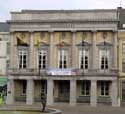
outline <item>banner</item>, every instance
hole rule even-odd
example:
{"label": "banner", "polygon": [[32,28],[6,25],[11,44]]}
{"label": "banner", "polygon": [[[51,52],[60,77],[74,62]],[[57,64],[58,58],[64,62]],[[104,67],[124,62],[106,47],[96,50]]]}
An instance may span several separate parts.
{"label": "banner", "polygon": [[78,75],[79,73],[78,69],[48,69],[47,72],[48,75]]}

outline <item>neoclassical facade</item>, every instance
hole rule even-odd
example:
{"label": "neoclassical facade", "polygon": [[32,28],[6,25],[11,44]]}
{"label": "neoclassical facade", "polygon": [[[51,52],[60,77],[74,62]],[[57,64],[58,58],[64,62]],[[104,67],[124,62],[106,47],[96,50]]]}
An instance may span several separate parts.
{"label": "neoclassical facade", "polygon": [[113,106],[118,106],[118,75],[117,38],[117,25],[118,23],[117,10],[23,10],[20,12],[11,12],[11,20],[7,22],[11,25],[10,26],[10,66],[8,70],[8,74],[9,82],[8,80],[7,100],[7,104],[12,104],[16,102],[23,102],[30,105],[36,102],[40,102],[40,96],[41,92],[45,93],[47,97],[47,104],[52,105],[55,103],[60,103],[65,102],[71,105],[75,105],[79,103],[88,103],[92,106],[96,106],[100,104],[112,105]]}

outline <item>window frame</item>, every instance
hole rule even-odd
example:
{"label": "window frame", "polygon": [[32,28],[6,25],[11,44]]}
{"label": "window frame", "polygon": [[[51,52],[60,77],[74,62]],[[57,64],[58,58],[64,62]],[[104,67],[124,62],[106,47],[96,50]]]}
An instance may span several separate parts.
{"label": "window frame", "polygon": [[[80,92],[80,96],[90,96],[90,88],[91,86],[90,81],[82,81],[81,83]],[[87,93],[88,91],[88,95]]]}
{"label": "window frame", "polygon": [[[86,69],[86,71],[89,67],[89,50],[85,49],[82,50],[81,48],[79,51],[79,69]],[[87,55],[87,65],[86,63],[86,59],[85,58]],[[83,65],[82,63],[83,61]],[[81,59],[82,59],[82,60],[81,61]],[[84,65],[84,63],[85,63],[85,64]],[[86,66],[87,66],[87,67],[86,68]]]}
{"label": "window frame", "polygon": [[[21,69],[27,69],[28,67],[28,51],[24,49],[19,49],[18,52],[18,68]],[[25,65],[27,67],[24,67],[24,62],[24,60],[26,64]],[[24,59],[24,56],[26,56],[26,59]],[[22,57],[21,58],[21,56],[22,56]],[[22,59],[23,60],[21,60],[21,59]],[[21,62],[21,65],[20,63]],[[21,66],[21,67],[20,68],[20,66]]]}
{"label": "window frame", "polygon": [[[100,84],[100,96],[103,97],[109,97],[110,95],[110,82],[108,81],[101,81]],[[103,95],[102,93],[103,91]],[[102,91],[102,89],[103,89],[103,90]],[[106,91],[106,89],[107,89],[107,90]],[[108,93],[108,94],[107,95],[107,93]]]}
{"label": "window frame", "polygon": [[26,95],[27,91],[27,82],[28,81],[24,80],[22,82],[22,95]]}
{"label": "window frame", "polygon": [[[48,57],[48,53],[46,49],[38,49],[37,54],[37,68],[39,69],[46,69],[47,67]],[[45,53],[46,58],[45,62],[46,60],[45,64],[45,68],[42,66],[44,66],[43,63],[43,57]],[[39,65],[40,60],[39,62],[39,57],[41,55],[41,68],[40,67],[40,63]],[[41,54],[39,54],[40,53],[41,51]]]}
{"label": "window frame", "polygon": [[[65,49],[60,49],[58,50],[58,67],[59,69],[65,69],[68,68],[68,50]],[[61,58],[62,58],[62,65],[60,66]],[[62,54],[62,55],[61,55]],[[66,62],[65,61],[66,61]],[[65,63],[64,63],[65,62]]]}
{"label": "window frame", "polygon": [[[101,70],[108,70],[110,66],[110,60],[109,60],[110,58],[109,56],[110,56],[110,51],[106,49],[101,49],[101,50],[99,50],[99,67]],[[104,57],[104,63],[102,64],[102,59]],[[102,68],[102,65],[103,65],[103,68]],[[106,67],[107,64],[107,67]],[[107,59],[107,61],[106,60]],[[107,63],[106,62],[107,62]]]}

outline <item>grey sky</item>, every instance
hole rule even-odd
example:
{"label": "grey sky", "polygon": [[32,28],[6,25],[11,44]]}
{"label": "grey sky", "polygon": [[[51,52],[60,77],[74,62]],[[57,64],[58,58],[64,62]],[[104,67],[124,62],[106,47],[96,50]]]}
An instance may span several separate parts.
{"label": "grey sky", "polygon": [[[8,12],[13,11],[19,11],[23,9],[41,9],[39,10],[46,9],[50,9],[48,10],[55,9],[104,9],[109,8],[107,9],[118,8],[116,7],[120,6],[120,0],[0,0],[0,22],[3,21],[9,20],[10,18],[10,13]],[[125,2],[122,0],[121,0],[122,6],[123,7],[125,7]]]}

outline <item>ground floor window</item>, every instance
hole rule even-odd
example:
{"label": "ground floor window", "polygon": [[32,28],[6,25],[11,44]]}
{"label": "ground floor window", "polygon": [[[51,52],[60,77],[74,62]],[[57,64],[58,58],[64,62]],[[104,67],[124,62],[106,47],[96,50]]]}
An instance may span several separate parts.
{"label": "ground floor window", "polygon": [[22,94],[25,95],[26,93],[26,88],[27,84],[26,80],[23,80],[22,83]]}
{"label": "ground floor window", "polygon": [[81,95],[85,96],[89,96],[90,94],[90,81],[82,81],[81,84]]}
{"label": "ground floor window", "polygon": [[47,82],[44,80],[42,80],[41,83],[41,93],[47,93]]}
{"label": "ground floor window", "polygon": [[110,85],[109,81],[101,81],[100,84],[100,96],[109,96],[109,93]]}
{"label": "ground floor window", "polygon": [[125,81],[123,81],[122,84],[122,101],[125,101]]}

